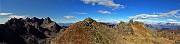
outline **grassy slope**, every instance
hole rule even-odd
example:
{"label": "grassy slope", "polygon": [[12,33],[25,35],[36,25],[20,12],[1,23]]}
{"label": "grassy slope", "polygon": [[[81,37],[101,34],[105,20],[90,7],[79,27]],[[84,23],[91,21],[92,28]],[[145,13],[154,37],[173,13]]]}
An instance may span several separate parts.
{"label": "grassy slope", "polygon": [[58,43],[66,44],[70,44],[68,43],[72,44],[70,43],[81,44],[114,44],[114,40],[112,40],[112,37],[110,35],[110,31],[108,31],[112,29],[107,28],[107,26],[99,24],[101,23],[94,22],[88,25],[88,24],[85,23],[87,22],[79,22],[77,23],[76,23],[71,26],[66,30],[58,37],[54,40],[55,41],[51,43],[60,44]]}
{"label": "grassy slope", "polygon": [[174,43],[174,40],[169,40],[169,39],[157,36],[157,31],[153,29],[149,28],[145,26],[144,25],[144,24],[139,22],[127,23],[121,23],[113,28],[110,28],[106,25],[100,24],[102,23],[94,22],[86,22],[80,21],[82,22],[78,22],[72,25],[64,31],[64,32],[51,42],[53,44],[170,44]]}

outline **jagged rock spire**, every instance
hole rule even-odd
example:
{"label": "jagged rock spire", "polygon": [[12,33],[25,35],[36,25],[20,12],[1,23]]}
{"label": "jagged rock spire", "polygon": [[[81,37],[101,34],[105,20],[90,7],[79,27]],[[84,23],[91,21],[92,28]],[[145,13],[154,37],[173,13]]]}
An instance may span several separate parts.
{"label": "jagged rock spire", "polygon": [[37,21],[39,19],[35,17],[32,18],[33,21]]}
{"label": "jagged rock spire", "polygon": [[46,23],[51,23],[52,22],[50,18],[48,17],[46,18],[45,18],[43,23],[48,24]]}
{"label": "jagged rock spire", "polygon": [[133,19],[132,19],[128,22],[132,24],[133,23]]}

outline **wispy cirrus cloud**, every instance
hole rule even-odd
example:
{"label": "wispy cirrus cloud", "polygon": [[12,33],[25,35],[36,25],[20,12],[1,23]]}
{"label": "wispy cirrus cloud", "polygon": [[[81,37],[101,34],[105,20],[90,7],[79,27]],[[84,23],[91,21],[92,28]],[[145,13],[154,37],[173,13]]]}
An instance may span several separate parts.
{"label": "wispy cirrus cloud", "polygon": [[77,18],[75,16],[64,16],[64,18],[68,19]]}
{"label": "wispy cirrus cloud", "polygon": [[113,13],[108,11],[101,10],[98,10],[99,13],[104,14],[115,14],[117,13]]}
{"label": "wispy cirrus cloud", "polygon": [[177,22],[177,20],[171,19],[167,19],[167,22]]}
{"label": "wispy cirrus cloud", "polygon": [[152,18],[158,18],[160,16],[156,15],[144,14],[140,14],[135,16],[130,16],[131,19],[135,18],[139,19],[143,19]]}
{"label": "wispy cirrus cloud", "polygon": [[180,14],[178,14],[173,16],[177,17],[175,18],[180,18]]}
{"label": "wispy cirrus cloud", "polygon": [[176,10],[175,10],[164,13],[157,13],[160,14],[160,17],[168,17],[176,15],[174,16],[176,16],[179,11],[180,13],[180,9]]}
{"label": "wispy cirrus cloud", "polygon": [[96,21],[101,22],[114,23],[120,23],[120,21],[125,21],[122,19],[95,19]]}
{"label": "wispy cirrus cloud", "polygon": [[180,18],[180,15],[178,14],[180,11],[180,9],[176,9],[178,10],[174,10],[167,12],[154,14],[139,14],[135,16],[130,16],[129,18],[144,19],[155,18],[160,18],[173,17]]}
{"label": "wispy cirrus cloud", "polygon": [[114,2],[112,1],[114,0],[80,0],[82,1],[86,4],[90,4],[94,5],[98,4],[96,5],[101,5],[114,9],[125,8],[125,6],[120,4],[118,4]]}
{"label": "wispy cirrus cloud", "polygon": [[146,24],[156,24],[161,22],[162,23],[180,23],[178,20],[171,19],[163,20],[156,20],[144,19],[136,19],[133,21],[137,21],[142,22]]}
{"label": "wispy cirrus cloud", "polygon": [[166,22],[171,23],[180,23],[180,21],[172,19],[167,19]]}
{"label": "wispy cirrus cloud", "polygon": [[0,13],[0,16],[4,16],[11,15],[14,13]]}
{"label": "wispy cirrus cloud", "polygon": [[27,16],[19,15],[15,15],[12,13],[0,13],[0,16],[6,16],[10,18],[25,18]]}

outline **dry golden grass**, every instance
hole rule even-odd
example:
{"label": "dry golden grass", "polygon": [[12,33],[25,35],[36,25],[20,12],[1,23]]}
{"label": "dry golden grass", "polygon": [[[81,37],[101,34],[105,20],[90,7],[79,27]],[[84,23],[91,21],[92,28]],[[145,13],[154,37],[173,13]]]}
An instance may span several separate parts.
{"label": "dry golden grass", "polygon": [[138,22],[132,22],[131,20],[131,23],[124,23],[122,22],[118,25],[113,28],[108,28],[108,26],[92,20],[93,19],[89,19],[87,20],[78,22],[72,25],[64,31],[64,32],[51,42],[53,44],[174,44],[176,39],[179,40],[178,36],[175,40],[170,40],[167,38],[165,38],[157,36],[157,34],[158,34],[156,30],[149,28],[143,25],[145,24]]}

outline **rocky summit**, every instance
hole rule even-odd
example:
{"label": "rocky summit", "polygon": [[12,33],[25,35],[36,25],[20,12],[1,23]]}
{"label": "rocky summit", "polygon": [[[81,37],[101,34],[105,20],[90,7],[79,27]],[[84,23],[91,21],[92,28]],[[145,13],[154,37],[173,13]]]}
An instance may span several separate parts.
{"label": "rocky summit", "polygon": [[59,26],[56,22],[52,21],[51,20],[49,17],[40,19],[35,17],[31,18],[29,18],[23,19],[22,18],[18,19],[16,18],[12,18],[5,23],[0,25],[0,42],[4,44],[42,44],[179,44],[180,42],[180,34],[179,32],[180,28],[170,29],[162,30],[164,29],[153,29],[145,26],[144,23],[136,21],[132,21],[134,20],[132,18],[128,23],[126,22],[121,21],[120,23],[114,26],[115,25],[110,25],[106,23],[98,22],[94,20],[91,18],[87,18],[82,21],[77,22],[69,26],[70,27]]}

